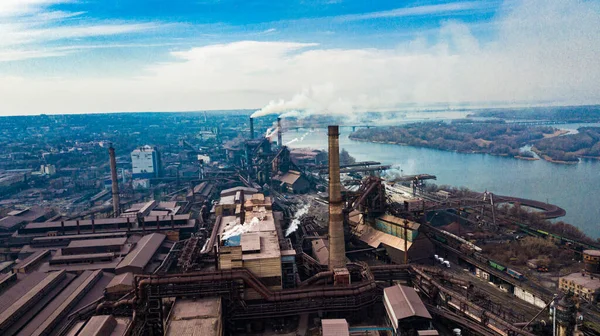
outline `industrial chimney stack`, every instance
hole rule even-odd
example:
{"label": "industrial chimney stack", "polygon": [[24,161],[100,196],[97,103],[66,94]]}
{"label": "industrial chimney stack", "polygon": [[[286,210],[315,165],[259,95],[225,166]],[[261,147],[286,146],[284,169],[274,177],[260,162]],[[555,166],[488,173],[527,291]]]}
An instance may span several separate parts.
{"label": "industrial chimney stack", "polygon": [[254,139],[254,118],[250,117],[249,122],[250,120],[250,139]]}
{"label": "industrial chimney stack", "polygon": [[119,193],[118,180],[116,164],[115,151],[111,143],[109,148],[110,166],[111,171],[112,187],[112,192],[113,212],[115,217],[118,217],[120,214],[120,206]]}
{"label": "industrial chimney stack", "polygon": [[278,144],[280,147],[283,146],[282,139],[282,132],[281,119],[279,116],[277,119],[277,130]]}
{"label": "industrial chimney stack", "polygon": [[343,205],[341,195],[339,152],[339,129],[337,125],[335,126],[328,126],[329,158],[329,269],[332,270],[346,267],[345,249],[345,245],[343,223]]}

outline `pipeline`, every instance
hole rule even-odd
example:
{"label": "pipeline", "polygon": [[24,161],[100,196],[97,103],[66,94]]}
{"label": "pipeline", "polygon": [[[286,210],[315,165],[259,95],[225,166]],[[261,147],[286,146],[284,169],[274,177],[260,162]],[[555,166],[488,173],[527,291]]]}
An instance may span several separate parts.
{"label": "pipeline", "polygon": [[146,300],[146,286],[170,284],[168,285],[187,284],[196,284],[200,282],[218,283],[228,281],[242,280],[248,287],[253,289],[265,300],[269,302],[277,302],[294,300],[307,298],[351,296],[361,294],[367,292],[376,288],[375,281],[363,282],[346,287],[334,287],[330,286],[296,289],[274,292],[269,289],[253,275],[250,271],[243,269],[233,269],[214,272],[205,272],[193,274],[182,274],[165,277],[150,276],[138,282],[138,287],[134,301],[135,302]]}
{"label": "pipeline", "polygon": [[217,234],[222,218],[222,216],[217,216],[214,226],[209,239],[205,244],[200,252],[201,255],[207,254],[208,252],[212,251],[213,245],[214,245],[217,238]]}
{"label": "pipeline", "polygon": [[301,288],[311,285],[320,281],[324,279],[330,279],[333,277],[334,273],[333,271],[323,271],[325,272],[320,272],[309,278],[301,283],[298,287]]}
{"label": "pipeline", "polygon": [[100,315],[101,315],[106,311],[112,311],[122,306],[129,306],[133,307],[136,302],[136,301],[135,297],[131,299],[122,299],[118,301],[115,302],[105,301],[99,304],[96,308],[96,313]]}

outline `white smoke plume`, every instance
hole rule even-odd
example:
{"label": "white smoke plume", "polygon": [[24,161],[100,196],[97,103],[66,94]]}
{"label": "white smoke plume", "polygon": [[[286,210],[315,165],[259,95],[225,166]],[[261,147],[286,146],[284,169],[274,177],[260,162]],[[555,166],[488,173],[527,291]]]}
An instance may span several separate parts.
{"label": "white smoke plume", "polygon": [[340,98],[340,93],[336,91],[335,86],[330,83],[323,85],[312,86],[293,96],[293,98],[287,101],[282,99],[270,101],[266,106],[252,114],[252,118],[275,114],[283,118],[288,117],[292,117],[305,116],[317,114],[340,115],[344,115],[361,110],[359,106],[355,106],[352,102]]}
{"label": "white smoke plume", "polygon": [[310,130],[312,131],[309,131],[304,134],[299,138],[295,138],[291,140],[284,144],[286,146],[296,142],[302,142],[308,134],[312,133],[314,131]]}
{"label": "white smoke plume", "polygon": [[243,224],[238,223],[234,222],[229,223],[229,227],[224,231],[222,235],[221,240],[226,240],[232,237],[237,236],[250,231],[256,225],[260,224],[260,219],[254,216],[251,221]]}
{"label": "white smoke plume", "polygon": [[297,210],[292,221],[286,231],[285,235],[286,237],[297,230],[300,224],[300,220],[303,216],[307,214],[310,207],[310,203],[305,203],[301,208]]}
{"label": "white smoke plume", "polygon": [[404,173],[400,165],[396,164],[395,164],[381,174],[381,177],[386,180],[392,182],[396,181],[401,178],[404,174]]}
{"label": "white smoke plume", "polygon": [[267,131],[265,135],[265,137],[270,139],[272,136],[276,135],[279,129],[280,128],[277,127],[273,128],[269,128]]}

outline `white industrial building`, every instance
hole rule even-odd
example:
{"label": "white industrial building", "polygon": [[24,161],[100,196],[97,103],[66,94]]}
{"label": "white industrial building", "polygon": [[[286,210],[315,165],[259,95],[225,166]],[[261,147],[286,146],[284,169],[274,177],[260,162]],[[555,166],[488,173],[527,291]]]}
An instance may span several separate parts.
{"label": "white industrial building", "polygon": [[160,156],[158,151],[156,147],[146,145],[132,151],[131,155],[132,163],[132,175],[133,179],[140,179],[158,177],[160,176]]}

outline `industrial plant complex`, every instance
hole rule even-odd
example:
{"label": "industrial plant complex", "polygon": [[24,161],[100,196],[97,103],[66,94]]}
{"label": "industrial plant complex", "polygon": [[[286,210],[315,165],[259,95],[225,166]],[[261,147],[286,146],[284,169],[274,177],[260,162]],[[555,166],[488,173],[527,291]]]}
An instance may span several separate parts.
{"label": "industrial plant complex", "polygon": [[[105,123],[112,133],[68,126],[69,120],[51,119],[77,141],[58,140],[49,148],[29,143],[40,155],[0,152],[5,161],[0,164],[0,310],[0,335],[115,335],[188,335],[209,336],[236,335],[369,336],[482,335],[486,336],[595,335],[600,327],[600,243],[546,231],[518,217],[517,207],[532,207],[545,219],[560,217],[564,210],[551,204],[492,193],[428,187],[437,178],[422,167],[423,174],[390,176],[393,167],[373,161],[356,161],[350,148],[340,148],[340,134],[353,129],[330,123],[305,124],[290,119],[248,118],[247,114],[173,116],[156,123],[116,114]],[[317,127],[327,133],[327,150],[295,147],[283,142],[284,131],[309,132]],[[520,248],[547,252],[503,257],[503,250]],[[42,124],[27,127],[31,134],[47,132]],[[548,253],[556,253],[556,260],[549,260]]]}

